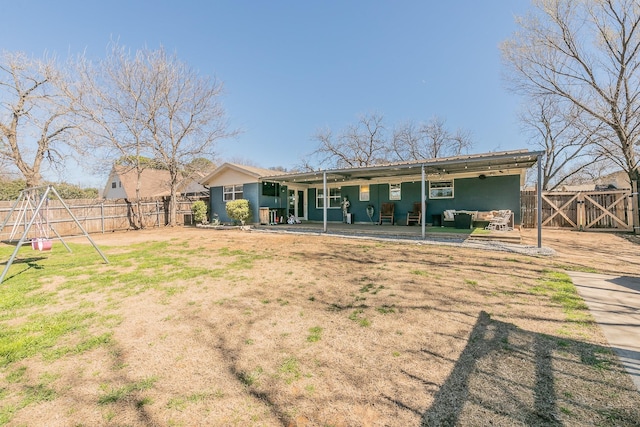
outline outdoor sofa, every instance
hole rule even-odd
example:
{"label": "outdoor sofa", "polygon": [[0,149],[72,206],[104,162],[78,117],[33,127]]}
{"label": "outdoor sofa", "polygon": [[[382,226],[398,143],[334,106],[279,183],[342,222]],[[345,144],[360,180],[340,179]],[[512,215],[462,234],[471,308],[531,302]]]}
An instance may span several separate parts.
{"label": "outdoor sofa", "polygon": [[[457,214],[466,214],[471,216],[471,226],[481,228],[485,228],[495,217],[499,217],[501,212],[505,212],[500,210],[485,211],[465,210],[445,210],[442,214],[441,225],[447,227],[455,227],[456,223],[455,219]],[[510,218],[509,223],[510,227],[514,227],[514,219],[513,212],[509,211],[508,212]]]}

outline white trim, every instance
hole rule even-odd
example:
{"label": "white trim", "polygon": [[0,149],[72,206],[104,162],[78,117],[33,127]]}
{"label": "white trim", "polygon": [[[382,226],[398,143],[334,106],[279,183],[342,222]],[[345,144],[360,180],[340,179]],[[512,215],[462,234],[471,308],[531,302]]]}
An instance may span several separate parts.
{"label": "white trim", "polygon": [[[244,198],[244,184],[231,184],[227,185],[222,185],[222,201],[226,203],[227,202],[242,199]],[[232,191],[226,191],[226,187],[232,187]],[[230,194],[232,198],[228,199],[224,196]],[[239,194],[243,195],[239,197],[236,196]],[[238,191],[237,187],[240,187],[240,191]]]}
{"label": "white trim", "polygon": [[[402,183],[397,183],[393,182],[395,183],[389,183],[389,200],[397,201],[402,200]],[[392,190],[392,186],[397,186],[397,196],[395,195],[395,191]]]}
{"label": "white trim", "polygon": [[[368,183],[364,184],[359,184],[359,201],[367,202],[370,201],[371,191],[371,185]],[[367,189],[366,193],[363,193],[362,189],[363,187],[367,187]],[[363,195],[366,195],[366,198],[363,197]]]}
{"label": "white trim", "polygon": [[[316,189],[315,206],[316,209],[341,209],[341,201],[342,197],[341,192],[341,186],[327,186],[327,196],[325,197],[324,193],[324,189]],[[321,206],[323,207],[318,206],[318,201],[322,197],[323,201],[327,201],[327,206]],[[337,190],[341,193],[337,196],[331,196],[331,190]],[[338,202],[337,206],[330,206],[332,200],[336,201],[336,198]],[[321,197],[319,193],[323,193],[322,196]]]}
{"label": "white trim", "polygon": [[[428,193],[429,199],[433,200],[442,199],[451,199],[455,198],[455,179],[448,179],[444,180],[440,180],[429,180],[429,189]],[[451,191],[451,195],[433,196],[432,189],[433,191],[432,184],[441,183],[450,183],[452,184],[450,185]],[[439,188],[446,189],[450,187],[448,186],[441,187],[435,188],[436,190]]]}
{"label": "white trim", "polygon": [[[303,186],[293,186],[289,185],[291,186],[287,186],[287,191],[286,198],[287,208],[288,210],[289,196],[288,191],[294,191],[294,200],[295,206],[294,210],[295,210],[298,218],[304,220],[308,219],[309,196],[309,192],[307,188]],[[298,195],[298,191],[303,192],[305,199],[303,205],[303,212],[297,212],[299,202]]]}

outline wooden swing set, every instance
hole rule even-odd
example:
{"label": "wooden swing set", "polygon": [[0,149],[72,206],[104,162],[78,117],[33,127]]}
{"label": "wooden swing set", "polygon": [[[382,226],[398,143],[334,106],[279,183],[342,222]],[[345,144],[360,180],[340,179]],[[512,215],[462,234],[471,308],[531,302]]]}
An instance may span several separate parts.
{"label": "wooden swing set", "polygon": [[[104,255],[52,185],[36,187],[23,190],[9,212],[6,218],[0,227],[0,233],[9,222],[13,214],[17,211],[17,218],[14,222],[9,238],[4,243],[15,245],[16,247],[6,264],[4,270],[0,276],[0,283],[2,283],[20,248],[29,241],[33,250],[48,251],[52,249],[53,239],[50,232],[54,233],[56,239],[60,240],[70,254],[72,251],[59,233],[54,229],[49,216],[49,201],[51,197],[56,197],[81,231],[106,263],[110,263]],[[19,239],[16,237],[22,232]]]}

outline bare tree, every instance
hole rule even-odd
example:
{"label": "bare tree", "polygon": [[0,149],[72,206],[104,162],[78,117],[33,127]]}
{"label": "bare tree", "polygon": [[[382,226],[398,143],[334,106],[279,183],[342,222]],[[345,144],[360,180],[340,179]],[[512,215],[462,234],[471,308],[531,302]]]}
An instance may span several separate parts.
{"label": "bare tree", "polygon": [[208,155],[213,157],[213,147],[216,142],[236,135],[237,131],[230,130],[225,110],[221,101],[224,86],[216,79],[200,75],[173,55],[168,55],[163,48],[155,51],[143,50],[145,65],[142,70],[148,78],[148,94],[143,101],[148,119],[146,125],[152,140],[151,148],[158,158],[165,164],[170,175],[170,187],[171,197],[169,213],[170,226],[176,225],[177,198],[177,188],[180,181],[180,173],[183,166],[195,158]]}
{"label": "bare tree", "polygon": [[639,160],[637,151],[640,127],[640,6],[636,0],[609,0],[587,1],[563,0],[534,0],[536,13],[519,19],[520,31],[502,45],[503,56],[512,73],[512,88],[531,97],[542,96],[555,96],[571,104],[579,111],[583,123],[588,124],[592,133],[598,136],[593,141],[599,152],[624,169],[632,180],[637,179]]}
{"label": "bare tree", "polygon": [[147,81],[142,69],[144,58],[138,53],[132,59],[126,49],[116,44],[111,44],[104,60],[93,63],[80,56],[77,69],[82,86],[80,99],[83,113],[92,125],[84,128],[84,134],[87,138],[86,154],[110,163],[116,163],[136,172],[135,210],[132,205],[131,225],[135,228],[144,228],[140,193],[141,189],[141,177],[144,170],[150,165],[146,160],[151,153],[149,149],[150,137],[146,128],[146,113],[142,102],[147,90]]}
{"label": "bare tree", "polygon": [[24,53],[3,52],[0,56],[0,163],[15,167],[25,179],[27,187],[42,185],[42,168],[46,165],[56,168],[62,168],[64,152],[64,148],[76,128],[73,101],[64,89],[66,82],[64,73],[53,58],[36,59],[27,57]]}
{"label": "bare tree", "polygon": [[392,155],[396,160],[407,161],[453,156],[457,156],[469,150],[473,146],[469,133],[461,129],[457,130],[455,133],[451,133],[446,127],[445,121],[436,116],[426,123],[416,124],[410,121],[402,123],[394,130],[391,146]]}
{"label": "bare tree", "polygon": [[[361,167],[379,164],[387,161],[387,142],[385,136],[385,129],[382,115],[374,113],[360,116],[356,124],[352,124],[348,126],[335,137],[330,129],[324,129],[317,132],[314,138],[320,143],[318,147],[311,156],[317,158],[319,165],[331,168]],[[308,158],[300,168],[308,170],[314,169]]]}
{"label": "bare tree", "polygon": [[543,190],[552,190],[565,183],[574,181],[585,174],[591,165],[603,157],[594,147],[597,136],[597,129],[592,129],[581,122],[580,111],[572,104],[561,103],[557,97],[547,96],[538,96],[531,101],[520,116],[525,132],[530,133],[533,144],[545,151],[542,182]]}
{"label": "bare tree", "polygon": [[[163,48],[156,50],[140,49],[132,56],[122,47],[113,44],[107,59],[96,66],[85,66],[84,74],[88,83],[93,85],[94,101],[87,103],[87,110],[97,126],[91,137],[96,141],[109,142],[111,148],[124,155],[130,155],[134,158],[150,157],[160,162],[168,170],[170,177],[168,185],[170,191],[169,224],[176,226],[177,192],[184,166],[197,157],[214,157],[213,149],[216,141],[234,136],[237,132],[229,129],[221,99],[223,84],[215,79],[200,75],[178,59],[176,55],[168,55]],[[91,81],[91,73],[103,76],[100,81]],[[140,173],[144,165],[138,161],[135,166]]]}

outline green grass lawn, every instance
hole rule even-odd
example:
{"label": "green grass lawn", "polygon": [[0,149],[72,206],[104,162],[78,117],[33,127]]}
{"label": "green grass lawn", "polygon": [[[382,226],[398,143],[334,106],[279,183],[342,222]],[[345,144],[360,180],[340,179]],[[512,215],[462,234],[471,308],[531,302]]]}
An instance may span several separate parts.
{"label": "green grass lawn", "polygon": [[[145,426],[227,425],[232,426],[322,425],[520,425],[631,425],[640,418],[640,398],[604,341],[568,276],[545,258],[461,248],[300,235],[183,229],[179,238],[100,246],[109,259],[107,265],[91,245],[70,243],[72,254],[57,243],[49,253],[22,248],[0,289],[0,425],[47,425],[48,418],[60,420],[60,425]],[[463,235],[488,232],[431,226],[429,232]],[[0,244],[0,260],[7,260],[15,248]]]}

